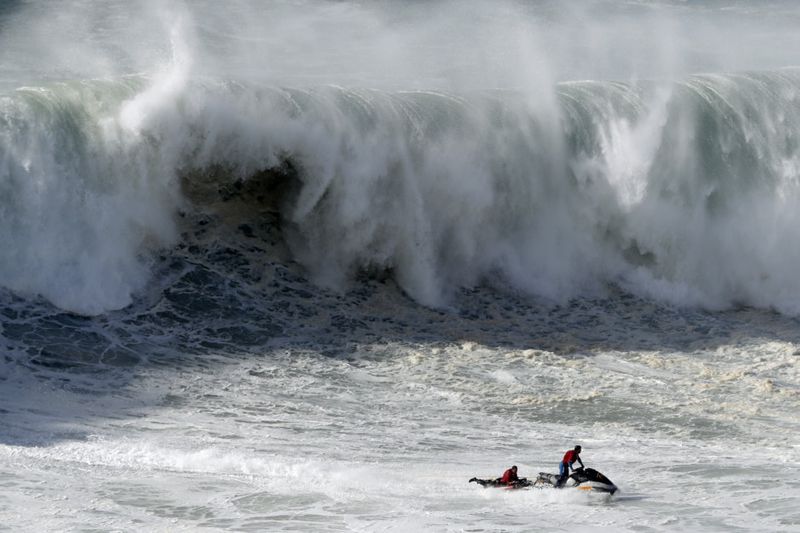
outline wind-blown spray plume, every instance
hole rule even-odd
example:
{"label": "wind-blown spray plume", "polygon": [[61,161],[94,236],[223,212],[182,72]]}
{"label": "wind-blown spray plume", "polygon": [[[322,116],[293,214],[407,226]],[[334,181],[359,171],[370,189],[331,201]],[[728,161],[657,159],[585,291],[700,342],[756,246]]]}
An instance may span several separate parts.
{"label": "wind-blown spray plume", "polygon": [[[154,3],[142,3],[142,19],[152,23],[136,50],[119,39],[130,35],[92,2],[76,4],[59,15],[64,21],[94,15],[81,23],[86,63],[68,64],[69,78],[10,92],[2,100],[3,244],[9,252],[0,263],[2,285],[23,294],[38,294],[67,309],[91,314],[128,305],[146,283],[153,255],[178,243],[177,211],[213,209],[195,197],[188,205],[182,193],[210,180],[222,187],[266,182],[292,254],[323,285],[344,289],[358,272],[388,272],[410,296],[429,306],[445,306],[454,291],[488,281],[559,301],[619,286],[639,295],[716,308],[745,303],[796,313],[800,287],[794,280],[796,188],[797,74],[789,69],[746,74],[687,75],[695,58],[682,46],[670,48],[669,39],[684,21],[705,29],[703,16],[666,5],[603,16],[582,42],[575,36],[605,3],[561,11],[552,2],[476,4],[468,16],[454,12],[443,29],[439,15],[453,10],[453,3],[414,4],[400,11],[395,4],[313,3],[231,3],[223,14],[214,3],[188,4],[166,11]],[[634,60],[616,60],[606,55],[632,43],[648,27],[657,38],[643,56],[662,58],[646,68]],[[42,33],[51,23],[33,6],[22,6],[16,16],[40,49],[53,51],[59,43],[46,43]],[[588,46],[596,75],[613,75],[618,81],[568,81],[572,59],[585,66]],[[740,65],[721,52],[732,36],[719,30],[720,45],[703,55],[700,64]],[[641,75],[674,77],[677,81],[642,81]],[[5,40],[27,39],[15,31]]]}

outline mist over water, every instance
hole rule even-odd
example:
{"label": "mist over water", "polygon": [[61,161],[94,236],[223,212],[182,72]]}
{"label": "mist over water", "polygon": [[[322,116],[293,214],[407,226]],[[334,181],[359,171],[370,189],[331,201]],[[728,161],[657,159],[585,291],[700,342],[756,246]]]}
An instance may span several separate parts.
{"label": "mist over water", "polygon": [[[0,399],[1,515],[12,527],[24,529],[19,508],[36,508],[43,529],[209,529],[396,530],[529,529],[534,522],[554,531],[576,527],[791,530],[797,523],[800,280],[800,179],[800,7],[795,2],[329,1],[132,2],[76,0],[65,4],[33,0],[0,4]],[[465,482],[515,461],[528,477],[550,469],[575,441],[631,498],[599,501],[558,493],[491,494]],[[653,464],[652,477],[642,477],[641,449]],[[587,511],[567,524],[563,512],[575,506]]]}
{"label": "mist over water", "polygon": [[[16,88],[3,96],[6,245],[21,255],[2,267],[6,288],[43,297],[64,308],[89,313],[124,307],[146,283],[151,256],[178,241],[174,220],[182,202],[181,188],[211,172],[224,181],[265,179],[263,173],[291,167],[289,196],[276,200],[292,251],[322,285],[341,289],[358,271],[389,271],[407,293],[425,305],[445,306],[454,290],[494,278],[522,291],[560,301],[616,284],[639,295],[675,303],[721,308],[744,304],[797,313],[795,233],[797,92],[791,13],[783,3],[752,15],[749,3],[723,10],[664,3],[621,8],[617,3],[589,2],[565,8],[552,2],[460,3],[232,3],[221,11],[216,4],[76,3],[56,11],[36,1],[6,7],[2,75]],[[766,30],[777,44],[765,59],[762,40]]]}

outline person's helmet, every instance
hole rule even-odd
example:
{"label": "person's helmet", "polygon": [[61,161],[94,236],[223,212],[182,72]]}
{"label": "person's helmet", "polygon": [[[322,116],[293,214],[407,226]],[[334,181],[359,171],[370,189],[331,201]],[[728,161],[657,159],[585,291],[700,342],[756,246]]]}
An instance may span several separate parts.
{"label": "person's helmet", "polygon": [[574,448],[574,450],[576,453],[580,453],[582,449],[580,445],[576,445]]}

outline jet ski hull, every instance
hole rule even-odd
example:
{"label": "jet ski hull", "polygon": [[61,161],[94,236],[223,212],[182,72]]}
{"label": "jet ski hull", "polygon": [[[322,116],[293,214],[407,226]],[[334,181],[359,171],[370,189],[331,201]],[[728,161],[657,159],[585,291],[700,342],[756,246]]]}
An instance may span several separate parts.
{"label": "jet ski hull", "polygon": [[563,485],[559,485],[560,476],[554,474],[541,472],[534,483],[534,486],[561,488],[575,488],[579,490],[613,494],[618,491],[618,487],[611,482],[605,475],[591,468],[584,469],[576,469],[565,481]]}
{"label": "jet ski hull", "polygon": [[556,488],[574,488],[579,490],[600,493],[614,494],[619,489],[605,475],[591,468],[579,468],[574,471],[561,486],[559,482],[561,478],[556,474],[541,472],[535,481],[530,481],[526,478],[522,478],[516,482],[510,484],[501,482],[499,478],[493,479],[481,479],[474,477],[468,482],[475,482],[485,488],[500,488],[508,490],[551,487]]}

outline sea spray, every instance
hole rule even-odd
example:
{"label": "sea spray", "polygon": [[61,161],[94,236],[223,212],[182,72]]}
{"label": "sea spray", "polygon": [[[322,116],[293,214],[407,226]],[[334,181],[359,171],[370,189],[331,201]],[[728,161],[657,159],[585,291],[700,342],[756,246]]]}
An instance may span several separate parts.
{"label": "sea spray", "polygon": [[108,117],[113,115],[120,95],[135,90],[124,80],[112,82],[58,84],[47,88],[22,89],[0,100],[0,187],[2,191],[2,220],[0,238],[4,252],[0,260],[0,276],[5,287],[26,295],[41,295],[63,308],[90,314],[130,304],[132,294],[150,278],[145,248],[156,249],[174,240],[174,229],[170,220],[177,197],[171,170],[158,162],[159,154],[132,140],[116,126],[106,124]]}
{"label": "sea spray", "polygon": [[[234,185],[265,191],[295,260],[322,286],[345,291],[359,273],[390,275],[413,299],[433,307],[447,306],[457,290],[489,282],[559,302],[616,288],[661,301],[714,308],[751,305],[796,313],[800,287],[792,275],[798,260],[795,214],[797,201],[797,71],[759,60],[750,29],[734,40],[725,29],[713,30],[701,13],[681,14],[662,5],[634,13],[610,11],[594,22],[583,44],[597,46],[597,81],[575,81],[566,65],[583,65],[582,53],[564,40],[582,29],[604,2],[557,11],[546,1],[525,6],[510,1],[492,9],[476,2],[476,17],[454,16],[446,33],[449,47],[420,5],[396,13],[391,3],[374,7],[346,3],[321,5],[317,12],[278,2],[262,10],[247,2],[236,2],[222,14],[210,2],[166,8],[144,3],[140,47],[92,46],[130,36],[111,19],[100,17],[79,41],[86,61],[68,65],[69,81],[37,76],[35,52],[54,47],[40,39],[52,23],[33,9],[11,10],[9,17],[31,32],[4,34],[10,45],[27,44],[34,84],[2,96],[2,241],[7,251],[0,263],[0,285],[24,295],[40,295],[63,308],[90,314],[127,306],[153,277],[152,261],[180,242],[176,220],[181,214],[214,211],[212,198],[191,196],[201,183],[214,196]],[[763,70],[731,73],[739,64],[726,56],[691,55],[670,38],[680,31],[681,17],[717,43],[710,50],[735,49]],[[659,50],[642,49],[654,71],[627,66],[602,55],[625,46],[649,28]],[[60,14],[62,20],[78,21],[92,3],[76,4]],[[717,74],[689,75],[687,69],[711,61]],[[118,64],[139,74],[123,76],[108,64]],[[377,31],[382,38],[367,48],[365,39]],[[452,4],[441,2],[431,7],[439,13]],[[776,23],[776,39],[790,39]],[[305,23],[319,31],[297,32]],[[111,12],[129,8],[113,3]]]}
{"label": "sea spray", "polygon": [[679,84],[568,83],[554,86],[554,106],[536,106],[521,92],[392,92],[334,87],[295,89],[187,78],[179,62],[154,78],[74,83],[19,91],[3,98],[4,243],[10,251],[2,265],[4,286],[23,293],[41,294],[64,308],[90,313],[125,306],[148,279],[147,257],[176,242],[174,219],[182,204],[179,187],[214,171],[219,188],[291,169],[283,197],[271,199],[284,223],[284,236],[296,257],[322,285],[344,289],[359,271],[388,271],[413,298],[428,305],[445,306],[454,290],[493,280],[558,301],[619,285],[634,293],[676,303],[720,308],[740,304],[774,308],[794,314],[800,291],[791,267],[797,263],[795,222],[798,115],[791,104],[800,82],[796,71],[692,77]]}

